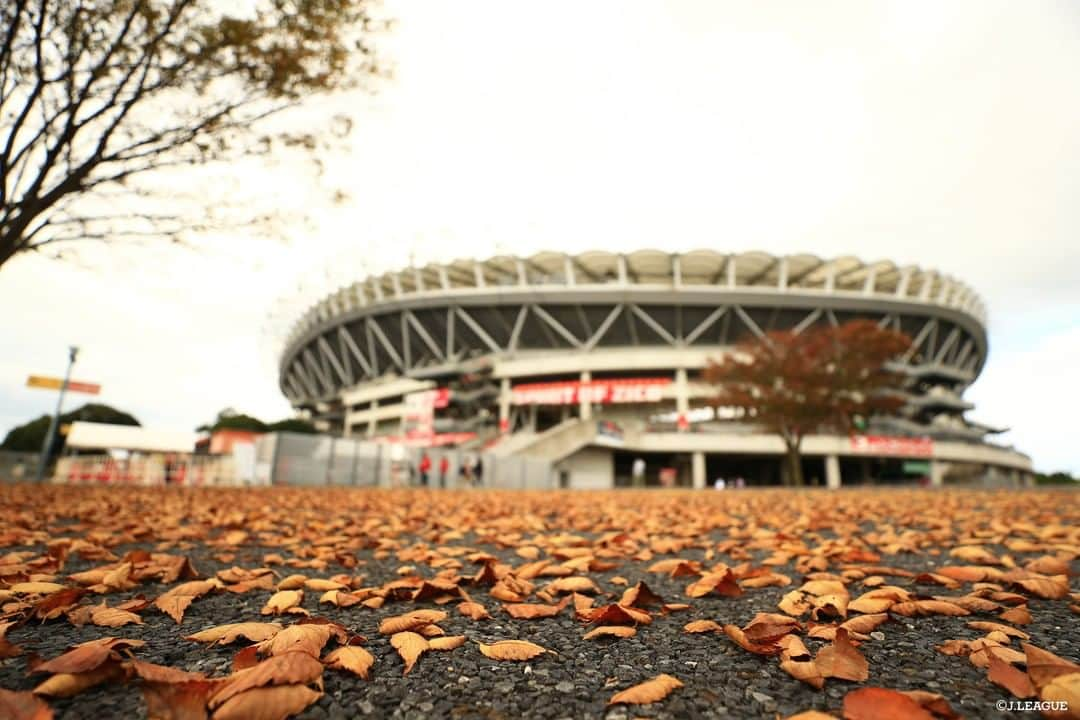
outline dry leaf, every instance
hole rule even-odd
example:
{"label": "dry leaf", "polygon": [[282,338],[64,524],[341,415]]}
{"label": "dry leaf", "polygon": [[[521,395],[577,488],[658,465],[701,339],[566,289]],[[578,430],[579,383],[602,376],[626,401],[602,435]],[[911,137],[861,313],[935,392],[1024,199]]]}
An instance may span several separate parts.
{"label": "dry leaf", "polygon": [[172,588],[156,599],[153,605],[174,619],[177,623],[181,623],[186,608],[196,599],[216,588],[220,587],[220,581],[214,580],[198,580],[188,582]]}
{"label": "dry leaf", "polygon": [[222,704],[214,713],[213,720],[283,720],[300,712],[318,700],[323,694],[304,685],[295,684],[269,687],[258,687],[234,696]]}
{"label": "dry leaf", "polygon": [[242,637],[253,642],[261,642],[276,635],[282,628],[281,624],[273,623],[250,622],[232,623],[210,628],[188,636],[184,639],[220,645],[228,645]]}
{"label": "dry leaf", "polygon": [[546,652],[545,648],[527,641],[515,640],[503,640],[490,644],[478,643],[480,652],[487,657],[496,660],[521,661],[528,660]]}
{"label": "dry leaf", "polygon": [[281,590],[272,595],[260,612],[263,616],[272,614],[277,615],[297,607],[302,603],[304,595],[303,590]]}
{"label": "dry leaf", "polygon": [[631,626],[600,626],[585,634],[582,639],[587,640],[599,637],[609,637],[611,636],[623,638],[634,636],[637,632],[635,627]]}
{"label": "dry leaf", "polygon": [[847,631],[839,627],[836,633],[836,638],[832,644],[821,649],[814,660],[822,676],[843,679],[858,682],[865,681],[869,675],[869,670],[867,661],[849,641]]}
{"label": "dry leaf", "polygon": [[855,689],[845,695],[843,702],[844,720],[934,720],[934,716],[920,705],[917,701],[901,692],[889,689],[874,687]]}
{"label": "dry leaf", "polygon": [[224,680],[208,700],[209,708],[214,709],[236,696],[256,688],[271,685],[304,685],[313,683],[320,684],[323,666],[317,659],[304,652],[291,652],[271,657],[249,668],[237,671]]}
{"label": "dry leaf", "polygon": [[369,679],[369,671],[375,661],[374,656],[364,648],[356,646],[344,646],[336,649],[327,654],[324,660],[327,667],[338,669],[348,670],[366,680]]}
{"label": "dry leaf", "polygon": [[428,640],[430,650],[447,651],[455,649],[463,645],[466,639],[464,635],[452,636],[438,637]]}
{"label": "dry leaf", "polygon": [[626,689],[613,695],[607,704],[610,705],[619,703],[634,704],[638,705],[655,703],[665,698],[674,690],[683,687],[683,683],[676,678],[666,674],[661,674],[654,678]]}
{"label": "dry leaf", "polygon": [[50,706],[31,692],[18,692],[0,688],[0,717],[9,720],[52,720],[54,716]]}
{"label": "dry leaf", "polygon": [[437,610],[419,609],[402,615],[385,618],[379,625],[379,634],[391,635],[412,630],[444,620],[449,616],[446,612]]}
{"label": "dry leaf", "polygon": [[723,627],[712,620],[698,620],[687,623],[684,627],[684,632],[689,633],[723,632]]}
{"label": "dry leaf", "polygon": [[398,652],[405,664],[403,675],[408,674],[424,651],[428,650],[430,646],[426,639],[414,632],[408,631],[402,631],[392,635],[389,642]]}

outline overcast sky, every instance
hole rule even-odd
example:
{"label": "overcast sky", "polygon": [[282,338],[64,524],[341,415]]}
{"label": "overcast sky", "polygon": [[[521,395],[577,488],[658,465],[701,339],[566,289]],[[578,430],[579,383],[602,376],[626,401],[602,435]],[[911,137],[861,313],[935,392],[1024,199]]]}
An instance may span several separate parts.
{"label": "overcast sky", "polygon": [[[87,253],[81,266],[23,256],[1,269],[0,432],[52,409],[55,393],[25,388],[28,373],[62,375],[69,343],[83,348],[74,377],[103,384],[102,401],[134,413],[145,425],[189,431],[227,405],[272,420],[291,413],[276,385],[272,332],[328,289],[404,263],[541,250],[719,249],[885,258],[942,270],[974,286],[990,306],[990,362],[967,396],[977,404],[972,419],[1013,428],[1003,439],[1033,456],[1037,469],[1080,471],[1077,425],[1080,312],[1080,5],[1065,1],[840,2],[594,1],[518,3],[502,1],[387,0],[386,9],[399,23],[382,45],[397,74],[376,96],[354,94],[313,104],[311,113],[349,112],[355,121],[350,150],[330,158],[321,181],[285,163],[242,174],[241,183],[307,220],[282,229],[288,244],[237,233],[200,252],[143,249]],[[349,200],[336,206],[327,197],[339,187]]]}

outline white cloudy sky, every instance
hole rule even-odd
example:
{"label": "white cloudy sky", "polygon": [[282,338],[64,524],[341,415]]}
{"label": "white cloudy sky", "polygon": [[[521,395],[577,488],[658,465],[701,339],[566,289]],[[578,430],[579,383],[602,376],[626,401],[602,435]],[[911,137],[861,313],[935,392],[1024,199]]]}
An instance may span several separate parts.
{"label": "white cloudy sky", "polygon": [[[68,343],[83,347],[75,377],[103,383],[101,400],[130,411],[148,425],[189,430],[227,405],[270,419],[290,413],[277,388],[265,334],[326,288],[407,262],[544,249],[711,248],[886,258],[940,269],[974,285],[991,307],[991,356],[972,392],[977,420],[1013,428],[1004,440],[1033,455],[1037,468],[1080,470],[1075,414],[1080,350],[1080,102],[1080,10],[1074,2],[991,0],[865,2],[571,1],[516,3],[499,0],[386,0],[398,26],[383,44],[397,75],[376,97],[357,94],[318,103],[311,112],[348,111],[356,121],[350,151],[331,158],[323,182],[281,164],[239,178],[272,202],[307,211],[308,221],[285,229],[289,244],[241,236],[220,239],[202,253],[139,250],[89,254],[89,268],[25,257],[1,269],[0,431],[51,409],[52,394],[23,387],[27,373],[61,374]],[[344,187],[351,199],[339,207],[326,200],[328,187]]]}

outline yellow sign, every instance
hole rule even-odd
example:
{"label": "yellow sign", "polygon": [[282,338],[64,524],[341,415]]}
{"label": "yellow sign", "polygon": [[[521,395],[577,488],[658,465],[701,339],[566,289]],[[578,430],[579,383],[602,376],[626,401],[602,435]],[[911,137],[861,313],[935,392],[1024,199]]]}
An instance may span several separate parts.
{"label": "yellow sign", "polygon": [[[64,384],[64,380],[60,378],[32,375],[28,377],[27,386],[47,389],[60,390]],[[73,392],[79,392],[94,395],[99,394],[101,388],[99,384],[77,381],[68,381],[67,386],[67,390]]]}

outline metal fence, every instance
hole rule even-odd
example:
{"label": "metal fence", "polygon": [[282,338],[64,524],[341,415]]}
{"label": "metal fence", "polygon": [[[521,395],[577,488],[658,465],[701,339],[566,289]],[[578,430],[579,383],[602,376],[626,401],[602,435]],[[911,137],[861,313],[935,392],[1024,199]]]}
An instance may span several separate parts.
{"label": "metal fence", "polygon": [[[448,488],[481,487],[516,489],[541,489],[555,487],[555,476],[550,462],[539,458],[496,456],[492,454],[457,449],[421,448],[344,438],[286,433],[275,433],[262,436],[255,442],[255,484],[315,486],[347,486],[390,487],[423,486],[426,481],[420,466],[425,453],[429,460],[426,486]],[[470,477],[467,467],[480,467],[479,477]]]}
{"label": "metal fence", "polygon": [[5,451],[0,451],[0,482],[13,482],[32,481],[36,473],[39,453],[32,453]]}

